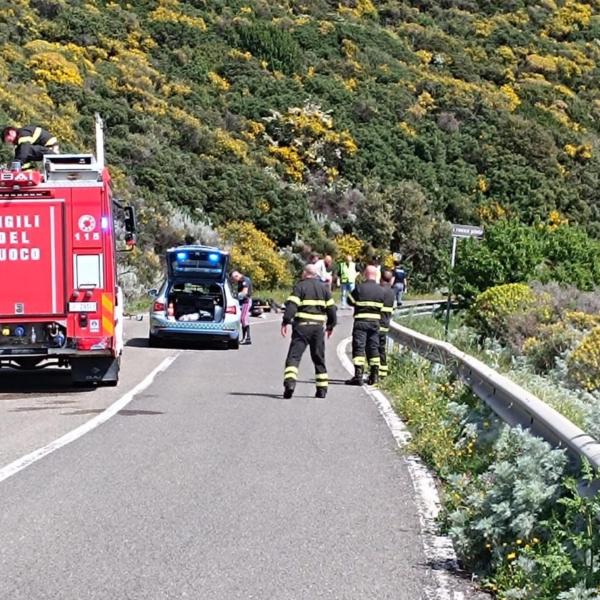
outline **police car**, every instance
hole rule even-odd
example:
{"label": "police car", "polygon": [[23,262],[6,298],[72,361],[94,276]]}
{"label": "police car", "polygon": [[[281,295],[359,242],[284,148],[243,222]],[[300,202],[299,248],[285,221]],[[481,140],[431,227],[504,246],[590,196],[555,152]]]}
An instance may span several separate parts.
{"label": "police car", "polygon": [[154,347],[167,340],[182,341],[203,341],[224,343],[233,349],[239,348],[241,332],[240,313],[240,305],[231,288],[227,275],[229,263],[229,254],[219,248],[196,245],[188,245],[169,249],[166,254],[167,278],[159,290],[150,290],[154,298],[150,314],[149,344]]}

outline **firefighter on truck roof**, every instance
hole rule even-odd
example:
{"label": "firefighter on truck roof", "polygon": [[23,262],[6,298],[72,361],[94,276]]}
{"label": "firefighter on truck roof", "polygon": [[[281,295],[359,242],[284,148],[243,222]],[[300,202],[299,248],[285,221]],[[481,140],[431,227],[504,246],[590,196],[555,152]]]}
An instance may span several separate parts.
{"label": "firefighter on truck roof", "polygon": [[305,349],[309,345],[311,357],[315,367],[316,393],[316,398],[326,398],[328,386],[328,376],[325,361],[325,333],[329,339],[337,322],[336,305],[326,284],[320,281],[317,268],[314,264],[307,264],[304,268],[301,281],[295,286],[291,296],[287,300],[281,330],[282,337],[286,337],[288,325],[292,324],[292,337],[285,364],[284,377],[284,398],[291,398],[294,392],[298,373],[298,368]]}
{"label": "firefighter on truck roof", "polygon": [[59,148],[57,138],[42,128],[37,126],[30,125],[20,128],[9,126],[5,127],[2,132],[2,139],[4,143],[16,145],[14,160],[20,162],[23,170],[31,169],[35,166],[32,163],[42,161],[44,155],[49,153],[58,154]]}
{"label": "firefighter on truck roof", "polygon": [[364,282],[357,285],[349,295],[348,300],[349,304],[354,307],[354,322],[352,336],[352,354],[355,371],[354,377],[345,382],[349,385],[362,385],[364,372],[367,361],[370,368],[368,382],[370,386],[378,383],[380,362],[379,349],[379,332],[382,310],[384,306],[384,290],[377,282],[378,270],[375,265],[369,265],[364,272]]}

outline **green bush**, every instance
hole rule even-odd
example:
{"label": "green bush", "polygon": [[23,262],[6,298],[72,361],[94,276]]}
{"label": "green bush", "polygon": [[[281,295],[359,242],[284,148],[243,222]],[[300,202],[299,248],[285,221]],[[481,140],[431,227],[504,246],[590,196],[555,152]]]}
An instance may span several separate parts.
{"label": "green bush", "polygon": [[485,467],[485,457],[474,452],[479,432],[485,431],[484,438],[491,430],[491,425],[495,420],[488,409],[479,402],[462,383],[451,378],[448,373],[441,372],[433,377],[431,373],[431,363],[423,359],[415,359],[408,353],[391,356],[390,377],[385,385],[393,395],[395,407],[410,428],[413,435],[411,446],[412,450],[421,456],[436,472],[445,477],[458,470],[478,471]]}
{"label": "green bush", "polygon": [[544,282],[554,281],[566,285],[572,285],[582,290],[590,290],[600,284],[600,242],[592,238],[582,229],[563,223],[559,225],[529,225],[513,221],[501,221],[485,229],[485,235],[482,241],[468,240],[459,242],[454,289],[455,293],[464,300],[470,301],[479,293],[488,288],[503,283],[529,282],[535,279]]}
{"label": "green bush", "polygon": [[270,23],[258,22],[241,27],[238,32],[240,45],[255,56],[267,62],[270,68],[291,75],[299,70],[301,66],[302,54],[300,47],[292,35],[284,29]]}
{"label": "green bush", "polygon": [[498,424],[485,405],[451,379],[448,373],[409,353],[394,355],[386,387],[393,395],[395,405],[412,434],[411,450],[418,452],[440,477],[442,483],[444,508],[439,521],[452,538],[460,561],[481,578],[485,588],[504,600],[580,600],[598,598],[594,591],[600,582],[600,534],[596,525],[600,509],[600,495],[580,483],[593,481],[598,475],[585,467],[573,475],[567,474],[567,458],[564,450],[551,448],[549,444],[521,429]]}
{"label": "green bush", "polygon": [[535,537],[539,520],[549,514],[549,509],[558,496],[566,462],[565,452],[561,450],[552,450],[549,444],[517,428],[504,427],[493,449],[494,460],[485,472],[478,476],[459,475],[450,479],[448,524],[450,534],[461,557],[471,568],[488,571],[514,559],[521,542],[530,542]]}

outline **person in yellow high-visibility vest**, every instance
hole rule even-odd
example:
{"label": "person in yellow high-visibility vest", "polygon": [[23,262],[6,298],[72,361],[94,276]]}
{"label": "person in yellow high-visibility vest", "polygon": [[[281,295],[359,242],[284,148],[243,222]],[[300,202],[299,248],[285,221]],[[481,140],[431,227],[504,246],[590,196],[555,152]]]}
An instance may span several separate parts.
{"label": "person in yellow high-visibility vest", "polygon": [[356,265],[351,255],[347,255],[344,262],[339,263],[338,268],[338,272],[341,290],[341,309],[346,309],[350,308],[348,304],[348,296],[354,289],[358,273],[356,267]]}
{"label": "person in yellow high-visibility vest", "polygon": [[34,162],[42,161],[44,155],[50,153],[59,154],[58,140],[51,134],[42,128],[37,126],[30,125],[20,128],[9,126],[5,127],[2,132],[2,138],[4,143],[15,145],[15,161],[20,161],[22,170],[32,169]]}

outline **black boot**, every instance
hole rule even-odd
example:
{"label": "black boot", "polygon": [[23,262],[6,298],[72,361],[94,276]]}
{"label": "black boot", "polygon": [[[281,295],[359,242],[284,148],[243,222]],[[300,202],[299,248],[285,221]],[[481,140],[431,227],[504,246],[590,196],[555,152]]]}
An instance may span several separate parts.
{"label": "black boot", "polygon": [[377,366],[371,366],[368,381],[368,385],[372,385],[370,386],[376,385],[379,381],[379,367]]}
{"label": "black boot", "polygon": [[291,381],[287,380],[289,381],[284,381],[284,388],[283,397],[284,399],[288,399],[292,398],[295,388],[295,381]]}
{"label": "black boot", "polygon": [[316,390],[315,398],[326,398],[327,394],[327,387],[318,387]]}
{"label": "black boot", "polygon": [[346,385],[352,385],[359,386],[363,385],[363,380],[364,368],[361,366],[355,366],[355,373],[353,377],[345,382]]}
{"label": "black boot", "polygon": [[245,326],[242,328],[243,334],[241,344],[246,345],[248,345],[252,344],[250,333],[250,326]]}

